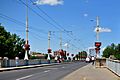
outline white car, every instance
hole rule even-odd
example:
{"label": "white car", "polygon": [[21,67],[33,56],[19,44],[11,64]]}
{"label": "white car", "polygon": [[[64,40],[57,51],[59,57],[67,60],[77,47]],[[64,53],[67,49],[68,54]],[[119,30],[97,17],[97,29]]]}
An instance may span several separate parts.
{"label": "white car", "polygon": [[86,62],[90,62],[90,58],[88,56],[86,59]]}

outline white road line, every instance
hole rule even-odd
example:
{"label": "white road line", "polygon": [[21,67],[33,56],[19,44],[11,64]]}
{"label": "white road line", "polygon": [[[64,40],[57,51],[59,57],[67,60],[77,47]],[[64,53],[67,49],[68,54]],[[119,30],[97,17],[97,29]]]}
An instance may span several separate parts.
{"label": "white road line", "polygon": [[51,70],[45,70],[47,71],[43,71],[45,72],[49,72]]}
{"label": "white road line", "polygon": [[64,68],[66,67],[61,67]]}
{"label": "white road line", "polygon": [[30,77],[34,75],[29,75],[27,76],[16,79],[17,80],[22,80]]}
{"label": "white road line", "polygon": [[57,69],[59,68],[47,67],[41,67],[39,68],[48,69]]}

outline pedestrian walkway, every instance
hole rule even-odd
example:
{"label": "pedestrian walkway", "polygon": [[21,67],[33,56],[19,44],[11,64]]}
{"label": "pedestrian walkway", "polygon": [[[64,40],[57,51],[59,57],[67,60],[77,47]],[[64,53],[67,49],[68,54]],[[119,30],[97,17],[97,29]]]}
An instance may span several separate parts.
{"label": "pedestrian walkway", "polygon": [[88,64],[88,65],[81,68],[77,70],[66,76],[62,79],[60,80],[120,80],[120,78],[106,68],[94,68],[96,67],[91,64]]}

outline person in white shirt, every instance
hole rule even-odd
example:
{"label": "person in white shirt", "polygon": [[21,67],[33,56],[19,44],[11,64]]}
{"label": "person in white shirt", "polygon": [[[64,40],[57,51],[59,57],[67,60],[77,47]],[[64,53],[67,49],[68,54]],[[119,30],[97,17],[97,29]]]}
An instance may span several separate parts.
{"label": "person in white shirt", "polygon": [[91,58],[92,61],[92,65],[94,65],[95,57],[93,55]]}

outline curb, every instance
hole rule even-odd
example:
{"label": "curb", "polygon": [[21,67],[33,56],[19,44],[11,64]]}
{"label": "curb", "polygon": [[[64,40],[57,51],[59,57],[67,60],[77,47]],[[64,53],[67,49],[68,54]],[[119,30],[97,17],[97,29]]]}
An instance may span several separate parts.
{"label": "curb", "polygon": [[[120,78],[120,75],[111,70],[112,69],[107,68],[107,69]],[[118,80],[119,80],[119,79],[118,78]]]}

